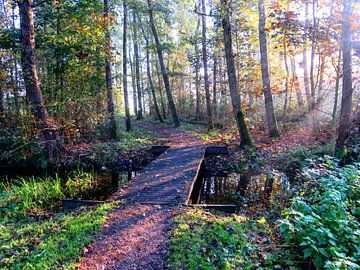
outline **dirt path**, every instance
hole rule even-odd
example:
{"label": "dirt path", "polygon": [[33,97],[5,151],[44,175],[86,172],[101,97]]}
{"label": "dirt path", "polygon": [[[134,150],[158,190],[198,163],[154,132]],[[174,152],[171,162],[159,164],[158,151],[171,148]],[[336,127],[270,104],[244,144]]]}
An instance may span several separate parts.
{"label": "dirt path", "polygon": [[181,204],[185,202],[191,183],[203,154],[204,143],[195,136],[181,130],[163,125],[137,122],[135,126],[158,132],[170,141],[171,148],[146,168],[139,178],[131,182],[128,187],[114,195],[127,202],[113,211],[105,224],[103,232],[98,235],[95,242],[86,250],[86,254],[80,263],[80,269],[166,269],[165,261],[167,233],[171,227],[171,220],[179,210]]}

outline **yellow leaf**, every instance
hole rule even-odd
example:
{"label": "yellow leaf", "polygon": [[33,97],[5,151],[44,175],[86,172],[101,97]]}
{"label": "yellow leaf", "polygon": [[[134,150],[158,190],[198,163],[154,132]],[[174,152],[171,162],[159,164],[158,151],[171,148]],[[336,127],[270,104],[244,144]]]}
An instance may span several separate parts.
{"label": "yellow leaf", "polygon": [[266,219],[264,217],[256,221],[259,223],[262,224],[262,223],[266,223]]}

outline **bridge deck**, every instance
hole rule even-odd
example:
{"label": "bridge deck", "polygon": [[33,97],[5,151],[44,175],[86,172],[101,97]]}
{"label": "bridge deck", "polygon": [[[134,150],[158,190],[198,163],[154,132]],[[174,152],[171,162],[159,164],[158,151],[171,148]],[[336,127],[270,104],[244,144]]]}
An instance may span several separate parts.
{"label": "bridge deck", "polygon": [[155,160],[145,167],[141,174],[130,181],[127,186],[115,193],[111,198],[114,199],[124,199],[128,203],[151,204],[166,204],[173,205],[186,203],[191,186],[197,176],[206,149],[205,145],[189,145],[179,144],[168,149]]}

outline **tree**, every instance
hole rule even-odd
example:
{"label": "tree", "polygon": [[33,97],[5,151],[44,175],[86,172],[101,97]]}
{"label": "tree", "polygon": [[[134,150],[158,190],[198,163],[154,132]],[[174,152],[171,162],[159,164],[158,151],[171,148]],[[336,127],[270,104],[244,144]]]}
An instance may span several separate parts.
{"label": "tree", "polygon": [[106,82],[107,96],[108,106],[108,110],[110,122],[110,137],[115,140],[117,136],[116,132],[115,109],[114,103],[113,88],[113,84],[111,66],[111,44],[110,25],[109,8],[108,4],[108,0],[104,0],[104,9],[105,31],[105,66]]}
{"label": "tree", "polygon": [[308,12],[308,4],[309,6],[308,0],[305,0],[305,17],[304,38],[304,48],[302,52],[303,60],[302,64],[304,77],[304,86],[307,103],[308,107],[308,111],[312,110],[311,109],[311,103],[310,84],[308,70],[307,56],[307,52],[306,43],[307,38],[306,38],[309,25]]}
{"label": "tree", "polygon": [[173,99],[172,93],[170,88],[170,84],[168,74],[165,65],[163,57],[163,51],[157,32],[155,25],[153,11],[153,6],[151,2],[151,0],[147,0],[149,11],[150,25],[155,41],[158,57],[165,88],[167,96],[169,108],[171,112],[174,123],[176,127],[180,127],[180,122],[178,117]]}
{"label": "tree", "polygon": [[296,56],[292,55],[290,60],[291,60],[292,79],[292,87],[296,88],[295,89],[296,94],[297,98],[298,107],[301,112],[303,112],[304,108],[304,103],[300,88],[297,74],[296,70],[295,61],[295,57]]}
{"label": "tree", "polygon": [[131,72],[131,79],[132,85],[131,83],[132,93],[132,98],[134,114],[136,116],[138,111],[137,106],[138,102],[136,90],[136,77],[135,73],[134,60],[133,62],[134,57],[132,58],[131,55],[131,45],[129,45],[129,61]]}
{"label": "tree", "polygon": [[[157,70],[156,71],[157,79],[157,83],[160,96],[160,100],[162,111],[162,115],[163,119],[165,119],[167,118],[166,114],[166,110],[164,101],[162,92],[162,88],[160,75],[158,62],[155,56],[155,63],[153,65],[153,69]],[[152,59],[154,59],[153,56]]]}
{"label": "tree", "polygon": [[252,146],[252,141],[246,125],[245,118],[241,108],[241,104],[237,86],[237,82],[232,45],[231,28],[229,14],[229,7],[228,0],[221,0],[222,8],[222,21],[224,41],[225,50],[227,67],[228,81],[230,90],[230,94],[232,103],[233,111],[240,136],[240,146]]}
{"label": "tree", "polygon": [[138,103],[137,120],[143,119],[143,115],[142,96],[140,82],[140,76],[139,57],[139,48],[137,34],[137,27],[136,22],[137,24],[136,16],[136,12],[137,11],[133,10],[133,37],[134,53],[135,63],[136,85],[137,93]]}
{"label": "tree", "polygon": [[128,94],[127,83],[127,32],[127,6],[125,0],[123,2],[123,54],[123,87],[124,95],[125,113],[126,121],[125,119],[126,125],[126,130],[129,131],[131,130],[131,122],[129,106]]}
{"label": "tree", "polygon": [[199,31],[200,25],[200,18],[198,19],[196,30],[195,35],[196,35],[194,44],[195,48],[195,83],[196,93],[195,97],[196,101],[195,111],[196,110],[195,114],[195,118],[198,122],[200,120],[201,116],[201,107],[200,88],[200,77],[199,72],[200,66],[199,55],[199,51],[197,35]]}
{"label": "tree", "polygon": [[259,0],[259,40],[260,44],[261,64],[263,90],[265,101],[266,116],[268,128],[269,137],[279,137],[279,131],[278,131],[276,119],[274,111],[274,107],[272,97],[270,82],[270,78],[268,61],[267,48],[267,43],[265,29],[265,13],[264,0]]}
{"label": "tree", "polygon": [[341,109],[340,113],[338,134],[337,143],[337,147],[342,148],[344,147],[346,139],[347,139],[350,131],[351,125],[352,97],[353,92],[352,85],[352,76],[351,53],[351,41],[352,37],[351,20],[351,0],[344,0],[343,21],[342,47],[343,63],[343,79],[342,90]]}
{"label": "tree", "polygon": [[207,61],[207,52],[206,25],[206,20],[205,16],[206,12],[205,0],[202,0],[202,29],[202,51],[203,59],[204,77],[205,95],[206,101],[207,115],[208,125],[208,129],[213,129],[212,112],[210,96],[208,72]]}
{"label": "tree", "polygon": [[156,96],[155,89],[152,78],[150,64],[150,44],[149,40],[150,38],[144,30],[142,26],[141,29],[143,33],[146,45],[146,63],[147,75],[151,91],[153,99],[155,111],[158,118],[161,123],[163,123],[164,122],[161,116],[157,100]]}
{"label": "tree", "polygon": [[17,3],[19,7],[21,39],[21,51],[22,69],[26,92],[26,96],[31,108],[31,111],[34,116],[37,128],[41,130],[43,138],[46,142],[46,148],[48,156],[53,156],[54,153],[57,136],[55,127],[51,125],[45,105],[42,93],[40,87],[40,82],[38,76],[37,63],[35,51],[34,17],[32,4],[33,4],[31,0],[19,0]]}

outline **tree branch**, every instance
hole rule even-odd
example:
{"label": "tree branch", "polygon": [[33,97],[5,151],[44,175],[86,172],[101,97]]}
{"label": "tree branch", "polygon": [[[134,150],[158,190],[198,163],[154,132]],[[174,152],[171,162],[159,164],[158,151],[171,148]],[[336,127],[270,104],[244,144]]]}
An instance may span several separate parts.
{"label": "tree branch", "polygon": [[210,14],[203,13],[199,11],[198,12],[198,8],[196,4],[195,5],[194,12],[199,15],[204,16],[212,17],[216,17],[217,16],[213,15],[211,10],[210,9]]}

